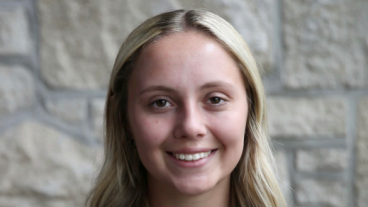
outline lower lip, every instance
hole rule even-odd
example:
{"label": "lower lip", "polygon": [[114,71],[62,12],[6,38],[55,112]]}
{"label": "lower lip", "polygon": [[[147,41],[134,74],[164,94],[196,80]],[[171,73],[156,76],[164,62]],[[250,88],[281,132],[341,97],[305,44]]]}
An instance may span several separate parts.
{"label": "lower lip", "polygon": [[218,150],[213,150],[207,157],[194,161],[188,161],[176,159],[172,154],[167,153],[168,156],[173,160],[175,164],[181,166],[179,167],[187,168],[191,168],[200,167],[206,164],[214,155],[217,151]]}

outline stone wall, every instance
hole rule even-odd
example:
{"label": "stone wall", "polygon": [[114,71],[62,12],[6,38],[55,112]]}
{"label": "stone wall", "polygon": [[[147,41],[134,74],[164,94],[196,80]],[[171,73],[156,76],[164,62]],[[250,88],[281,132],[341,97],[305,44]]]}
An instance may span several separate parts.
{"label": "stone wall", "polygon": [[249,44],[261,66],[262,75],[268,96],[269,125],[282,188],[290,206],[301,207],[329,206],[334,207],[368,207],[368,4],[367,0],[316,0],[312,1],[298,0],[135,0],[0,0],[0,207],[38,206],[43,207],[82,206],[87,192],[96,175],[102,147],[102,132],[101,128],[106,87],[114,58],[121,43],[130,31],[142,21],[155,14],[176,8],[205,8],[220,15],[232,23]]}

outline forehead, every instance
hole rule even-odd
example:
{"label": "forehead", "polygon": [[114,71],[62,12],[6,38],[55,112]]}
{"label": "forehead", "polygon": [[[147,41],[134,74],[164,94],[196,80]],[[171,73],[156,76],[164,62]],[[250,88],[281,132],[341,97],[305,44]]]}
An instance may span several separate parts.
{"label": "forehead", "polygon": [[230,54],[214,39],[200,32],[192,31],[187,32],[182,32],[169,35],[147,45],[142,51],[136,62],[131,78],[136,83],[143,86],[161,83],[174,84],[175,86],[186,85],[199,85],[209,81],[217,81],[221,80],[231,82],[237,81],[243,82],[241,72],[238,68],[236,63]]}
{"label": "forehead", "polygon": [[[178,47],[197,50],[210,43],[218,45],[220,45],[215,38],[201,31],[191,30],[187,31],[181,32],[176,32],[166,35],[160,37],[156,39],[146,46],[146,48],[151,48],[159,47],[162,49],[168,48],[171,49]],[[203,43],[207,43],[205,44],[198,44],[199,42]],[[144,50],[148,51],[151,49],[146,49]]]}

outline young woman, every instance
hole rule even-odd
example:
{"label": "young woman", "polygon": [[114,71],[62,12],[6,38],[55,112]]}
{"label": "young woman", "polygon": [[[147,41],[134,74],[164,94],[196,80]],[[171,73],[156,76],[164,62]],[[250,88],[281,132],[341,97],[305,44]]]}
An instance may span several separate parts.
{"label": "young woman", "polygon": [[164,207],[168,206],[253,207],[280,207],[285,205],[274,174],[272,153],[268,142],[264,97],[264,91],[255,61],[245,42],[230,24],[215,14],[201,10],[178,10],[158,15],[145,21],[131,33],[123,44],[117,56],[111,76],[105,112],[105,157],[102,169],[87,202],[88,207],[120,207],[137,206]]}

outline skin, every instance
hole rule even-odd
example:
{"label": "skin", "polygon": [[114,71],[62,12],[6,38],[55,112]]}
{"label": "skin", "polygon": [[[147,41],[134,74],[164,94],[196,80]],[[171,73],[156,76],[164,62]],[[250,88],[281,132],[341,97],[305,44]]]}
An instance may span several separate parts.
{"label": "skin", "polygon": [[[138,59],[128,85],[128,117],[133,136],[135,140],[139,156],[148,173],[148,193],[150,205],[154,207],[177,206],[209,206],[213,207],[228,206],[230,186],[230,175],[239,161],[243,150],[245,129],[248,111],[246,89],[241,73],[232,57],[216,41],[201,33],[193,31],[189,31],[170,35],[146,46]],[[188,167],[177,164],[184,161],[178,161],[169,153],[187,149],[191,150],[202,148],[215,150],[199,167]]]}

